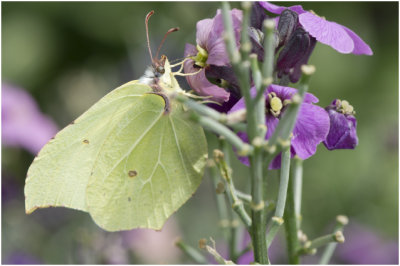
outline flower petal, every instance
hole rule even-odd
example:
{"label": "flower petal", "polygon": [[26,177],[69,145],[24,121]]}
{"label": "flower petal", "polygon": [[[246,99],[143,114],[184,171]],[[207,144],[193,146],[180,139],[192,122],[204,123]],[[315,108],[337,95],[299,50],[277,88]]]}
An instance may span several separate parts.
{"label": "flower petal", "polygon": [[191,44],[186,43],[188,44],[185,45],[184,56],[184,57],[195,56],[197,54],[197,50],[195,46]]}
{"label": "flower petal", "polygon": [[270,12],[275,14],[279,14],[284,10],[288,8],[289,9],[296,12],[296,13],[301,14],[305,12],[301,5],[297,5],[289,7],[275,5],[271,3],[267,2],[258,2],[260,5]]}
{"label": "flower petal", "polygon": [[313,155],[316,151],[318,144],[325,140],[327,135],[329,131],[330,122],[329,117],[326,111],[322,108],[318,106],[311,104],[307,103],[303,103],[300,108],[296,123],[293,131],[292,146],[296,154],[302,159],[306,159]]}
{"label": "flower petal", "polygon": [[204,19],[199,21],[198,21],[196,25],[196,43],[200,45],[202,48],[206,48],[207,42],[209,38],[210,33],[212,28],[213,23],[213,19]]}
{"label": "flower petal", "polygon": [[[205,69],[203,69],[197,74],[186,76],[186,79],[192,89],[200,95],[205,96],[212,96],[211,100],[216,101],[221,103],[229,100],[230,93],[219,87],[209,82],[205,75]],[[193,73],[198,72],[200,68],[194,68],[194,60],[187,60],[184,64],[184,73]],[[192,44],[186,44],[184,55],[186,56],[190,55],[194,52],[195,48]]]}
{"label": "flower petal", "polygon": [[353,40],[354,44],[354,48],[352,52],[354,54],[359,55],[364,54],[369,55],[373,55],[373,53],[370,47],[356,34],[353,31],[346,27],[342,25],[342,26],[344,29],[349,35]]}
{"label": "flower petal", "polygon": [[[297,93],[297,90],[293,88],[289,87],[280,86],[280,85],[273,84],[269,86],[265,94],[267,97],[267,94],[271,92],[275,92],[279,98],[284,99],[291,99],[293,95]],[[303,103],[316,103],[319,101],[317,97],[310,93],[306,93],[304,99]]]}
{"label": "flower petal", "polygon": [[328,21],[320,17],[309,12],[305,12],[299,16],[299,22],[310,35],[314,37],[320,42],[330,46],[339,52],[345,54],[352,53],[355,48],[354,41],[343,27],[337,23]]}
{"label": "flower petal", "polygon": [[[218,9],[217,14],[214,18],[211,26],[211,30],[207,40],[206,49],[209,54],[207,64],[221,66],[229,64],[229,58],[225,46],[225,42],[223,38],[224,26],[222,14]],[[237,46],[239,46],[240,36],[241,23],[242,19],[242,12],[236,9],[230,10],[236,41]]]}
{"label": "flower petal", "polygon": [[328,112],[330,120],[330,126],[329,133],[325,139],[324,144],[328,150],[341,149],[354,149],[358,144],[358,139],[356,129],[356,121],[355,117],[351,115],[345,116],[344,114],[340,113],[335,110],[330,109]]}

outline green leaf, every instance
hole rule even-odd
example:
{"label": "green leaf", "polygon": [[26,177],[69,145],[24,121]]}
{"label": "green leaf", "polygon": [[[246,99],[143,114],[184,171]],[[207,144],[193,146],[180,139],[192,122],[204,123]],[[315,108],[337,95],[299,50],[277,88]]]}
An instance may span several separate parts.
{"label": "green leaf", "polygon": [[127,230],[140,227],[147,228],[160,229],[170,215],[191,197],[201,182],[207,153],[207,146],[203,130],[200,126],[193,123],[188,120],[181,104],[172,100],[169,113],[163,112],[166,104],[162,96],[151,93],[152,89],[147,85],[130,82],[114,90],[100,100],[73,123],[62,130],[42,149],[29,168],[25,188],[26,213],[32,213],[35,209],[53,206],[61,206],[89,212],[98,225],[107,231]]}

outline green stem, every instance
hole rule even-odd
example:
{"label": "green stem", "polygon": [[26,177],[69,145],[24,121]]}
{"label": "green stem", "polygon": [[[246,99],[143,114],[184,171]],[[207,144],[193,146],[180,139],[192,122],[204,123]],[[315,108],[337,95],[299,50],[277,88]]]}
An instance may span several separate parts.
{"label": "green stem", "polygon": [[[227,241],[231,238],[230,233],[229,227],[230,225],[230,221],[228,217],[228,215],[226,203],[224,196],[224,194],[215,193],[216,203],[217,209],[219,216],[219,225],[222,229],[223,233],[224,236]],[[212,166],[208,168],[209,170],[210,176],[212,180],[214,189],[218,190],[217,189],[219,181],[220,180],[217,168],[214,166]]]}
{"label": "green stem", "polygon": [[[243,6],[243,15],[241,49],[241,54],[237,51],[235,38],[230,13],[230,7],[228,2],[222,2],[222,12],[225,29],[227,50],[230,57],[233,68],[238,78],[240,89],[245,101],[247,113],[247,135],[251,144],[257,136],[259,124],[263,125],[266,123],[257,123],[259,116],[254,115],[252,108],[253,102],[250,95],[250,64],[248,57],[251,50],[251,44],[249,40],[248,31],[249,19],[251,8],[250,2],[245,2]],[[263,161],[263,151],[258,148],[254,150],[254,154],[249,156],[250,162],[252,205],[252,226],[251,231],[255,261],[259,263],[265,264],[269,263],[268,255],[266,245],[266,228],[263,217],[264,212],[263,189],[262,183],[263,175],[263,171],[262,167]],[[263,120],[266,117],[262,116]],[[244,59],[242,62],[241,57]]]}
{"label": "green stem", "polygon": [[300,229],[302,217],[301,214],[301,206],[302,190],[303,170],[303,160],[301,159],[297,156],[295,156],[294,161],[294,194],[295,212],[297,224],[297,228]]}
{"label": "green stem", "polygon": [[[332,256],[337,245],[337,243],[332,243],[328,244],[323,253],[319,262],[319,264],[328,264],[330,259]],[[348,223],[348,219],[346,216],[340,215],[336,217],[336,223],[335,227],[333,231],[334,233],[338,231],[343,230],[343,227]]]}
{"label": "green stem", "polygon": [[214,248],[208,245],[205,246],[205,248],[209,254],[211,254],[218,263],[224,265],[233,265],[234,263],[230,260],[226,260],[219,254],[215,248],[215,243],[213,243]]}
{"label": "green stem", "polygon": [[176,100],[185,104],[186,106],[200,114],[211,118],[221,123],[222,123],[226,124],[227,120],[227,118],[226,114],[221,113],[203,104],[201,104],[193,100],[192,100],[185,96],[178,93],[175,97]]}
{"label": "green stem", "polygon": [[[239,52],[236,45],[235,33],[234,33],[232,21],[230,13],[230,7],[229,2],[222,2],[222,13],[225,29],[225,39],[227,51],[232,65],[235,73],[238,78],[241,93],[245,99],[245,103],[250,103],[250,78],[249,73],[250,67],[250,63],[248,60],[248,53],[251,51],[251,43],[247,41],[248,39],[248,34],[247,30],[248,20],[250,10],[248,8],[244,8],[243,13],[242,37],[242,42],[241,46],[243,47],[243,43],[246,49],[242,49],[242,55]],[[247,59],[242,61],[242,56],[243,54]]]}
{"label": "green stem", "polygon": [[[257,126],[258,124],[256,135],[263,139],[265,138],[266,130],[262,130],[265,124],[265,102],[263,98],[256,98],[252,100],[254,104],[246,107],[249,108],[254,108],[254,113]],[[253,80],[257,93],[261,92],[263,95],[265,90],[262,86],[262,76],[258,66],[257,55],[255,54],[251,54],[250,57],[251,65]]]}
{"label": "green stem", "polygon": [[275,45],[275,38],[274,33],[275,25],[275,21],[271,19],[267,19],[269,20],[265,20],[263,24],[265,36],[264,43],[264,52],[265,50],[264,57],[263,67],[262,69],[264,80],[263,79],[264,86],[268,86],[272,82],[273,76],[274,57]]}
{"label": "green stem", "polygon": [[261,82],[262,84],[262,89],[257,90],[257,93],[255,99],[256,103],[260,98],[264,98],[264,92],[267,88],[273,81],[273,71],[274,61],[275,39],[274,34],[275,22],[272,20],[266,20],[263,25],[264,27],[264,32],[265,36],[264,41],[264,60],[262,68],[262,76],[263,78]]}
{"label": "green stem", "polygon": [[252,199],[251,195],[250,195],[238,190],[236,190],[236,195],[237,195],[239,199],[243,200],[245,202],[250,204],[252,200]]}
{"label": "green stem", "polygon": [[179,240],[175,242],[175,245],[180,248],[183,252],[185,254],[195,262],[199,264],[209,264],[208,260],[198,251],[194,248],[185,244],[182,240]]}
{"label": "green stem", "polygon": [[303,248],[299,249],[298,253],[299,255],[308,254],[316,252],[316,249],[322,246],[332,243],[332,242],[337,243],[343,243],[344,241],[344,237],[341,231],[336,231],[338,232],[333,233],[323,236],[317,238],[311,241],[306,242]]}
{"label": "green stem", "polygon": [[185,96],[180,94],[175,95],[175,99],[182,103],[184,103],[186,106],[200,115],[205,116],[211,118],[216,121],[230,127],[236,131],[245,131],[247,127],[242,121],[245,119],[245,112],[243,112],[239,115],[236,113],[229,114],[221,113],[205,105],[192,100]]}
{"label": "green stem", "polygon": [[226,140],[238,150],[238,154],[245,155],[243,156],[250,154],[253,149],[251,146],[246,143],[245,143],[233,132],[230,129],[216,121],[210,118],[202,116],[198,117],[194,117],[195,120],[204,127],[226,138]]}
{"label": "green stem", "polygon": [[280,227],[284,222],[284,220],[280,217],[273,216],[271,220],[272,220],[272,223],[269,231],[267,235],[267,247],[269,248],[275,237],[280,228]]}
{"label": "green stem", "polygon": [[290,141],[287,146],[283,149],[281,157],[281,158],[280,181],[277,201],[276,206],[275,216],[278,217],[282,218],[284,213],[285,206],[287,195],[289,179],[290,167],[290,159],[291,155],[290,146]]}
{"label": "green stem", "polygon": [[255,149],[253,157],[250,157],[252,174],[252,181],[251,185],[252,197],[252,218],[253,222],[252,233],[252,239],[254,251],[254,257],[256,262],[263,264],[269,264],[268,252],[266,238],[265,210],[265,204],[263,198],[263,178],[262,169],[263,171],[262,150],[260,149]]}
{"label": "green stem", "polygon": [[275,212],[275,216],[272,219],[272,224],[267,236],[267,241],[269,247],[273,240],[283,222],[284,222],[283,218],[287,194],[289,180],[290,166],[290,159],[291,155],[290,148],[290,141],[287,146],[283,149],[281,157],[281,161],[280,180],[278,195]]}
{"label": "green stem", "polygon": [[285,228],[287,243],[287,247],[289,258],[289,264],[299,264],[300,260],[299,256],[297,252],[299,244],[297,231],[297,226],[294,207],[294,181],[290,177],[287,193],[287,198],[285,212],[284,211]]}
{"label": "green stem", "polygon": [[233,209],[238,215],[248,229],[249,230],[252,224],[252,221],[244,208],[243,202],[238,198],[236,194],[236,190],[231,176],[231,169],[228,167],[224,158],[224,153],[218,150],[214,151],[214,158],[220,170],[220,172],[225,182],[226,188],[226,194],[230,203],[231,203]]}
{"label": "green stem", "polygon": [[[230,226],[230,237],[228,241],[229,247],[229,258],[231,258],[235,263],[237,256],[238,234],[238,228],[239,224],[237,215],[233,209],[232,207],[230,210],[231,221]],[[231,169],[230,165],[231,165],[230,149],[232,149],[230,147],[223,138],[220,138],[220,139],[219,143],[224,155],[224,158],[227,169]],[[243,207],[243,210],[239,210],[240,212],[244,211],[247,217],[243,217],[246,219],[248,217],[247,212],[246,213]],[[230,175],[229,179],[230,177],[232,184],[233,189],[234,187],[232,177]],[[236,193],[236,188],[234,192],[233,192],[236,196],[237,199],[238,197]],[[231,206],[232,204],[232,200],[230,200]]]}

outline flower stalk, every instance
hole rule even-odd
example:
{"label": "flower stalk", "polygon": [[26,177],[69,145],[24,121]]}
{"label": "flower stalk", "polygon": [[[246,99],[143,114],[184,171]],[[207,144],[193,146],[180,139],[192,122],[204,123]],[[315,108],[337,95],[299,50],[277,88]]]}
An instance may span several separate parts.
{"label": "flower stalk", "polygon": [[[337,242],[331,242],[333,243],[329,243],[323,252],[321,258],[319,262],[319,264],[328,264],[332,256],[337,245]],[[346,216],[342,215],[338,215],[336,218],[336,224],[333,231],[335,233],[339,231],[342,231],[345,225],[347,225],[348,221],[348,219]]]}
{"label": "flower stalk", "polygon": [[297,228],[300,229],[301,225],[302,216],[301,213],[301,200],[302,196],[303,168],[303,160],[301,159],[297,156],[295,156],[294,159],[294,196],[295,212],[297,224]]}
{"label": "flower stalk", "polygon": [[[273,81],[273,75],[274,57],[275,41],[274,32],[275,22],[272,20],[265,20],[263,24],[264,28],[265,35],[264,42],[264,61],[262,67],[262,87],[267,88]],[[266,90],[259,89],[256,94],[255,101],[258,101],[263,98],[264,92]]]}
{"label": "flower stalk", "polygon": [[[237,253],[237,249],[239,237],[238,235],[240,231],[239,228],[239,223],[240,215],[239,218],[234,208],[230,208],[230,215],[231,219],[230,228],[230,237],[228,241],[229,245],[229,254],[232,261],[236,262],[237,258],[238,258]],[[231,160],[229,152],[230,147],[224,138],[220,137],[219,143],[224,155],[223,159],[225,159],[227,169],[231,171]],[[229,188],[234,189],[231,193],[235,194],[235,198],[240,200],[240,198],[237,194],[237,191],[234,186],[232,176],[230,175],[232,186]],[[244,212],[244,220],[248,217],[247,213],[244,209],[243,202],[242,207],[239,211]],[[226,196],[232,207],[232,199],[231,201],[228,194]],[[226,189],[224,194],[227,194]],[[248,230],[248,227],[245,228]],[[226,184],[223,185],[226,186]]]}
{"label": "flower stalk", "polygon": [[278,195],[275,212],[275,216],[272,219],[272,224],[267,236],[267,243],[268,247],[273,240],[280,227],[284,222],[283,216],[284,214],[286,200],[289,180],[290,166],[290,159],[291,155],[290,148],[290,141],[287,146],[283,149],[281,157],[281,164],[280,179]]}
{"label": "flower stalk", "polygon": [[236,190],[233,182],[231,174],[231,170],[228,166],[224,158],[224,153],[219,150],[214,150],[213,155],[214,153],[214,159],[220,171],[222,177],[225,182],[226,188],[226,194],[231,204],[233,209],[238,215],[243,222],[246,227],[249,230],[252,224],[252,220],[251,219],[244,208],[243,202],[240,200],[236,194]]}
{"label": "flower stalk", "polygon": [[298,252],[299,255],[310,254],[311,254],[315,253],[315,249],[319,248],[320,247],[333,242],[336,243],[344,243],[345,240],[342,231],[335,231],[337,232],[333,233],[323,236],[317,238],[311,241],[307,241],[304,245],[304,247],[300,248]]}
{"label": "flower stalk", "polygon": [[200,116],[193,114],[192,118],[195,120],[204,127],[208,129],[213,132],[225,137],[228,142],[237,149],[239,154],[241,154],[245,156],[249,154],[253,151],[252,147],[246,143],[245,143],[234,133],[227,127],[216,121],[208,117],[202,116]]}
{"label": "flower stalk", "polygon": [[284,214],[286,238],[288,254],[289,256],[289,264],[299,264],[300,262],[298,251],[299,242],[298,237],[298,231],[295,213],[294,206],[294,182],[293,178],[289,178],[286,205]]}
{"label": "flower stalk", "polygon": [[[241,54],[236,50],[235,41],[231,18],[229,14],[230,7],[228,2],[222,2],[222,11],[225,29],[227,49],[235,72],[238,77],[239,85],[246,104],[247,116],[247,133],[251,144],[258,135],[259,129],[258,125],[264,125],[265,122],[257,123],[262,119],[265,121],[264,115],[260,116],[254,114],[252,106],[253,104],[257,106],[256,108],[262,108],[262,105],[253,102],[250,95],[250,81],[249,72],[250,68],[249,53],[251,50],[251,44],[248,38],[248,26],[251,7],[248,3],[244,3],[243,8],[242,40],[242,45]],[[252,198],[251,209],[251,218],[252,222],[251,232],[254,251],[254,256],[255,262],[263,264],[269,264],[268,252],[266,242],[266,227],[264,223],[265,207],[263,197],[263,152],[260,147],[256,147],[253,152],[249,157],[251,166],[250,168],[251,180],[251,194]],[[242,57],[244,62],[240,62]],[[256,111],[255,113],[260,113]]]}
{"label": "flower stalk", "polygon": [[[215,192],[216,205],[219,216],[219,226],[222,230],[224,237],[228,240],[231,238],[230,233],[231,231],[229,230],[230,224],[230,220],[228,216],[228,210],[224,196],[225,187],[224,186],[219,180],[220,180],[219,173],[214,161],[209,159],[208,164],[208,172],[213,184],[213,188],[215,189],[216,193]],[[221,187],[222,184],[222,189]]]}
{"label": "flower stalk", "polygon": [[175,243],[176,246],[181,249],[181,251],[195,262],[199,264],[207,264],[209,263],[205,256],[204,256],[196,249],[186,244],[180,239],[178,239]]}

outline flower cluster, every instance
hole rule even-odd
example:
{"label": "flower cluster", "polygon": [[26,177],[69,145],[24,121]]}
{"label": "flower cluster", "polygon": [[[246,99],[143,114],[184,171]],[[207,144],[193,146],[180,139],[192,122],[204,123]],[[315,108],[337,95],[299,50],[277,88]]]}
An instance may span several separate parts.
{"label": "flower cluster", "polygon": [[[248,31],[252,46],[252,53],[256,54],[259,61],[263,61],[264,55],[263,45],[264,41],[262,26],[265,19],[272,19],[276,21],[275,36],[275,53],[274,80],[273,84],[265,88],[266,140],[272,136],[278,123],[297,91],[295,88],[288,87],[289,83],[297,83],[302,76],[301,66],[307,64],[317,42],[328,45],[340,53],[347,53],[372,55],[372,50],[359,36],[345,26],[327,20],[311,11],[306,11],[299,5],[288,7],[279,6],[266,2],[258,2],[253,4]],[[201,20],[197,24],[196,46],[190,44],[186,44],[184,71],[188,73],[187,80],[192,89],[200,95],[205,96],[218,104],[210,105],[220,112],[232,113],[245,108],[245,102],[240,93],[240,89],[225,48],[224,37],[224,26],[220,9],[214,18]],[[300,108],[291,139],[291,154],[306,159],[315,154],[318,145],[322,142],[328,150],[341,149],[354,149],[358,142],[356,130],[356,121],[354,109],[347,101],[335,100],[325,109],[316,105],[318,98],[307,92]],[[240,49],[240,39],[242,20],[242,14],[240,10],[233,9],[230,14],[232,19],[237,49]],[[270,168],[280,168],[280,155],[271,162]],[[248,141],[247,133],[238,131],[238,135],[243,141]],[[242,163],[248,164],[248,157],[239,157]],[[254,83],[250,95],[256,95]]]}

